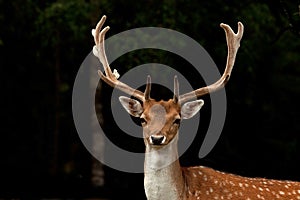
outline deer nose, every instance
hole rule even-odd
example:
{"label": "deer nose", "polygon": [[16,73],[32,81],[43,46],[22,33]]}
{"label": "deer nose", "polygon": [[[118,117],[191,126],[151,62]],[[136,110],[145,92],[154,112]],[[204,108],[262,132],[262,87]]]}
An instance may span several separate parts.
{"label": "deer nose", "polygon": [[154,145],[160,145],[164,143],[166,139],[166,137],[161,135],[151,135],[150,138],[150,143]]}

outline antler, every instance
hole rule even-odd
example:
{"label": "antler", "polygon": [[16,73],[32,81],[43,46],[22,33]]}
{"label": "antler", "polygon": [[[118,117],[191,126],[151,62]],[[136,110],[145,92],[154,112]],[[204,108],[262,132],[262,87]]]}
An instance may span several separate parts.
{"label": "antler", "polygon": [[[93,54],[97,57],[104,67],[105,76],[101,70],[98,70],[98,73],[101,79],[111,86],[116,88],[144,102],[150,99],[151,81],[150,75],[147,78],[146,89],[144,93],[138,90],[134,89],[126,84],[117,80],[119,76],[116,70],[112,71],[110,67],[106,56],[105,49],[104,41],[106,32],[111,28],[108,26],[103,29],[101,29],[106,19],[105,14],[98,23],[95,29],[92,30],[92,34],[96,45],[93,48]],[[178,85],[178,81],[176,76],[174,79],[174,101],[181,104],[194,98],[195,96],[198,97],[202,96],[206,94],[214,92],[224,87],[224,86],[229,80],[236,56],[244,30],[244,25],[240,22],[238,22],[238,31],[236,35],[229,25],[221,23],[220,26],[225,30],[226,38],[228,49],[227,62],[225,70],[223,74],[219,80],[212,84],[208,86],[200,88],[185,94],[179,96]]]}
{"label": "antler", "polygon": [[224,87],[224,86],[228,81],[230,77],[232,69],[233,68],[236,56],[244,30],[244,25],[240,22],[238,22],[238,30],[237,34],[235,34],[229,25],[221,23],[220,25],[224,30],[226,35],[226,39],[228,48],[227,62],[225,70],[223,74],[219,80],[212,84],[208,86],[197,89],[193,91],[179,96],[179,103],[183,103],[192,99],[196,96],[197,97],[203,96],[203,95],[214,92]]}
{"label": "antler", "polygon": [[101,70],[98,70],[98,73],[101,79],[111,86],[120,90],[129,95],[133,96],[142,101],[148,100],[150,97],[150,91],[151,79],[148,75],[146,88],[145,93],[144,93],[138,90],[136,90],[124,83],[117,80],[119,76],[119,75],[115,69],[113,74],[113,72],[112,72],[108,62],[105,50],[105,36],[106,32],[111,28],[107,25],[103,30],[102,27],[106,19],[106,18],[105,14],[98,23],[95,29],[92,30],[92,34],[94,37],[95,45],[93,48],[93,53],[99,60],[102,64],[105,72],[105,76]]}

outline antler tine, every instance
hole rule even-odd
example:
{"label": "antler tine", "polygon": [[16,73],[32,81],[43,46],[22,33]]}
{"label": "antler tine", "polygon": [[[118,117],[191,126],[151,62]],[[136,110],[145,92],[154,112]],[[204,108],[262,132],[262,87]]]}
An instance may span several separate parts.
{"label": "antler tine", "polygon": [[178,103],[179,99],[178,100],[179,96],[179,85],[177,76],[175,74],[174,79],[174,94],[173,99],[174,103]]}
{"label": "antler tine", "polygon": [[200,88],[188,93],[181,95],[180,95],[179,99],[180,103],[183,103],[189,100],[194,98],[195,96],[198,97],[202,96],[206,94],[214,92],[224,87],[224,86],[228,81],[230,77],[234,64],[236,57],[237,52],[239,47],[240,47],[240,42],[243,35],[244,29],[244,25],[240,22],[238,22],[238,31],[236,35],[229,25],[221,23],[220,25],[224,30],[226,35],[226,39],[228,48],[228,52],[227,59],[226,67],[223,74],[219,80],[212,84],[208,86]]}
{"label": "antler tine", "polygon": [[95,45],[93,48],[93,54],[97,57],[104,67],[105,74],[105,76],[101,70],[98,70],[98,73],[101,79],[111,86],[116,88],[120,90],[129,95],[133,96],[142,101],[145,101],[145,97],[144,93],[138,90],[136,90],[132,88],[126,84],[117,80],[118,76],[117,73],[113,73],[109,65],[106,54],[105,49],[105,35],[110,28],[111,27],[107,26],[103,30],[102,27],[106,19],[106,18],[105,14],[98,23],[95,29],[92,30],[92,34],[94,37]]}
{"label": "antler tine", "polygon": [[149,74],[147,77],[147,81],[146,88],[144,94],[145,99],[146,101],[150,99],[151,84],[151,77]]}

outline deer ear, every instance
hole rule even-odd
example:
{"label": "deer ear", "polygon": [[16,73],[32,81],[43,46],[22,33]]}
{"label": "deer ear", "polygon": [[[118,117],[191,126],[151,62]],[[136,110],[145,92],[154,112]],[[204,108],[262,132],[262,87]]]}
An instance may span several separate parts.
{"label": "deer ear", "polygon": [[182,119],[188,119],[194,116],[201,108],[204,104],[204,101],[202,100],[197,100],[189,102],[188,102],[183,105],[181,109],[181,115]]}
{"label": "deer ear", "polygon": [[143,112],[143,110],[142,106],[139,101],[123,96],[120,96],[119,99],[120,102],[127,112],[131,115],[135,117],[140,117]]}

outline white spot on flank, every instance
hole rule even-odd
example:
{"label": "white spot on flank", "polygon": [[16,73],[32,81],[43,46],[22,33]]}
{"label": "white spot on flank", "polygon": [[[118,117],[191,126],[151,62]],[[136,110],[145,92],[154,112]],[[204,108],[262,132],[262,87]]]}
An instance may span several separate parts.
{"label": "white spot on flank", "polygon": [[226,189],[223,190],[224,193],[228,193],[229,191]]}
{"label": "white spot on flank", "polygon": [[197,176],[194,172],[193,175],[194,177],[198,177]]}
{"label": "white spot on flank", "polygon": [[196,197],[200,195],[201,193],[201,191],[196,191],[195,195]]}
{"label": "white spot on flank", "polygon": [[271,181],[269,181],[267,182],[271,185],[275,184]]}
{"label": "white spot on flank", "polygon": [[284,195],[285,193],[283,191],[279,191],[279,194]]}

